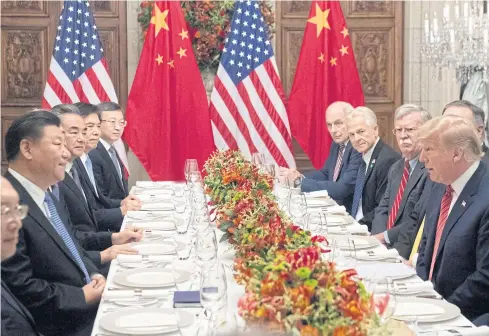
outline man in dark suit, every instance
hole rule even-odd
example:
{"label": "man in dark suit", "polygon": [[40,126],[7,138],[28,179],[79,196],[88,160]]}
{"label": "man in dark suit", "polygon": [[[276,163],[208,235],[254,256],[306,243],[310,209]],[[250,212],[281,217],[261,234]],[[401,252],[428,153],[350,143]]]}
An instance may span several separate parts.
{"label": "man in dark suit", "polygon": [[51,112],[55,114],[60,118],[62,127],[65,133],[66,146],[71,155],[70,162],[67,163],[65,177],[63,181],[58,184],[60,191],[60,203],[65,205],[76,236],[79,240],[82,247],[90,251],[101,251],[96,261],[96,265],[108,264],[112,260],[119,254],[135,254],[138,252],[126,245],[119,245],[141,240],[142,236],[142,230],[130,229],[115,233],[98,231],[98,225],[94,214],[87,203],[87,199],[82,187],[78,168],[73,165],[73,161],[84,153],[86,144],[85,131],[85,123],[77,106],[66,104],[62,104],[53,107]]}
{"label": "man in dark suit", "polygon": [[392,246],[397,240],[400,232],[404,223],[403,218],[410,214],[421,195],[425,184],[427,173],[424,168],[424,164],[418,161],[419,151],[417,141],[417,130],[427,121],[431,119],[431,115],[424,109],[420,106],[411,104],[406,104],[401,106],[396,110],[394,118],[394,131],[402,156],[400,160],[393,164],[388,173],[388,180],[386,189],[381,201],[375,210],[375,215],[372,225],[372,234],[385,245]]}
{"label": "man in dark suit", "polygon": [[105,196],[95,177],[94,165],[88,153],[92,152],[98,145],[101,133],[100,111],[95,105],[84,103],[76,103],[75,105],[79,108],[80,114],[84,120],[86,128],[85,133],[86,142],[85,151],[81,156],[73,161],[73,165],[78,170],[83,190],[90,208],[94,210],[95,218],[99,226],[99,230],[118,232],[127,211],[134,210],[136,211],[140,209],[141,203],[137,197],[133,195],[128,195],[124,200],[110,198]]}
{"label": "man in dark suit", "polygon": [[386,189],[387,183],[388,172],[393,163],[400,159],[400,155],[381,140],[378,136],[378,128],[376,115],[371,109],[362,106],[354,109],[347,117],[347,124],[350,142],[357,151],[362,154],[362,160],[358,172],[356,180],[351,214],[358,222],[367,226],[370,232],[374,217],[375,209],[379,204]]}
{"label": "man in dark suit", "polygon": [[5,143],[9,169],[5,176],[18,193],[21,203],[29,206],[29,212],[19,232],[19,239],[16,255],[2,262],[2,279],[11,291],[26,307],[35,319],[40,332],[46,335],[90,335],[98,304],[105,286],[105,280],[74,237],[69,224],[63,221],[63,211],[58,206],[48,188],[63,179],[69,154],[64,145],[65,141],[59,118],[50,112],[41,110],[24,115],[13,122],[6,134]]}
{"label": "man in dark suit", "polygon": [[96,181],[104,196],[112,199],[123,200],[129,195],[127,180],[124,173],[124,167],[115,149],[114,144],[121,136],[126,125],[126,122],[121,108],[118,104],[111,102],[105,102],[97,106],[101,112],[101,135],[100,140],[96,148],[89,153],[93,166]]}
{"label": "man in dark suit", "polygon": [[[2,177],[1,186],[1,258],[2,262],[15,254],[18,241],[18,232],[22,225],[21,221],[27,214],[28,209],[26,205],[19,206],[19,198],[17,193],[8,180]],[[1,298],[1,315],[2,319],[1,334],[4,335],[20,336],[25,335],[40,335],[36,330],[36,324],[31,314],[17,298],[16,298],[2,279]]]}
{"label": "man in dark suit", "polygon": [[431,179],[439,184],[434,186],[426,208],[425,226],[416,265],[417,274],[424,280],[431,280],[436,291],[448,301],[458,306],[466,317],[473,320],[489,312],[489,301],[487,297],[489,290],[489,168],[481,159],[480,139],[474,130],[473,123],[465,119],[451,116],[442,116],[427,122],[420,130],[420,142],[421,148],[420,161],[424,162]]}
{"label": "man in dark suit", "polygon": [[[345,206],[348,211],[351,211],[351,205],[353,198],[354,186],[361,160],[361,154],[354,150],[348,138],[348,133],[345,122],[346,116],[354,108],[348,103],[339,101],[330,105],[326,111],[326,123],[333,142],[330,149],[330,153],[322,169],[304,173],[304,178],[301,183],[301,191],[306,192],[320,190],[324,190],[328,191],[328,195],[338,203]],[[295,180],[300,174],[293,170],[289,177]]]}

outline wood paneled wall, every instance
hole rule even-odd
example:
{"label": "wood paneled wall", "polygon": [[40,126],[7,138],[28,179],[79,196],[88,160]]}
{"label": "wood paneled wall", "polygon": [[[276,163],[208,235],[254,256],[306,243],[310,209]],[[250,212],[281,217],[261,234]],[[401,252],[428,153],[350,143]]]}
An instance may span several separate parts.
{"label": "wood paneled wall", "polygon": [[[5,1],[1,0],[1,11],[2,60],[1,69],[1,116],[2,168],[6,164],[3,142],[6,131],[13,120],[19,116],[40,106],[53,49],[53,43],[56,36],[56,29],[63,4],[63,1]],[[127,95],[127,54],[126,3],[118,1],[90,1],[108,64],[111,77],[121,104],[125,106]]]}
{"label": "wood paneled wall", "polygon": [[[402,104],[403,34],[403,1],[370,1],[352,0],[341,2],[343,11],[351,37],[357,65],[366,100],[366,105],[376,112],[380,128],[380,136],[388,143],[394,146],[395,139],[391,131],[393,127],[393,115],[396,108]],[[311,3],[310,1],[276,1],[277,19],[276,56],[286,95],[290,92],[300,52],[304,30],[307,20]],[[312,168],[310,161],[295,140],[294,147],[296,161],[299,169],[303,171]]]}

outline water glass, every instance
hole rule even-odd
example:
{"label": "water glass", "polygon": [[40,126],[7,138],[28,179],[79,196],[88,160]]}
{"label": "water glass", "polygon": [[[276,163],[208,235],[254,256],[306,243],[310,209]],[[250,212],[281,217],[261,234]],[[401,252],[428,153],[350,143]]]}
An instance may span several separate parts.
{"label": "water glass", "polygon": [[191,172],[195,171],[199,171],[197,159],[187,159],[185,162],[184,170],[185,176],[188,182]]}
{"label": "water glass", "polygon": [[380,317],[382,322],[385,323],[391,318],[394,313],[396,304],[396,300],[395,295],[390,293],[392,292],[389,290],[393,288],[393,280],[389,277],[377,281],[377,289],[371,294],[373,299],[374,305],[376,312]]}
{"label": "water glass", "polygon": [[300,193],[296,195],[291,195],[289,201],[289,212],[292,217],[297,224],[302,221],[303,217],[307,214],[307,202],[304,193]]}
{"label": "water glass", "polygon": [[333,260],[340,269],[346,269],[355,268],[357,263],[356,256],[356,249],[353,238],[346,236],[348,237],[343,237],[339,239],[334,239],[333,244],[332,254]]}
{"label": "water glass", "polygon": [[210,227],[210,219],[209,215],[206,211],[202,212],[196,211],[194,212],[193,221],[193,228],[197,233],[203,231],[208,230]]}
{"label": "water glass", "polygon": [[196,255],[198,264],[202,268],[208,268],[217,258],[217,241],[214,229],[209,229],[197,232],[196,243]]}
{"label": "water glass", "polygon": [[188,231],[190,220],[191,219],[187,219],[181,216],[176,216],[175,219],[175,225],[177,233],[177,234],[182,235],[186,234]]}
{"label": "water glass", "polygon": [[317,234],[326,235],[328,232],[327,220],[327,216],[326,213],[322,212],[313,212],[307,214],[306,217],[305,229],[312,232]]}
{"label": "water glass", "polygon": [[224,268],[219,264],[214,264],[202,273],[200,291],[200,297],[202,306],[206,309],[211,312],[211,320],[210,335],[214,335],[217,327],[215,321],[217,312],[222,305],[223,300],[226,296],[227,290],[227,281]]}
{"label": "water glass", "polygon": [[256,166],[260,168],[264,166],[265,164],[265,155],[257,152],[252,154],[252,163],[256,165]]}
{"label": "water glass", "polygon": [[180,198],[180,199],[185,197],[186,185],[181,183],[174,183],[172,187],[173,191],[173,195],[178,198]]}

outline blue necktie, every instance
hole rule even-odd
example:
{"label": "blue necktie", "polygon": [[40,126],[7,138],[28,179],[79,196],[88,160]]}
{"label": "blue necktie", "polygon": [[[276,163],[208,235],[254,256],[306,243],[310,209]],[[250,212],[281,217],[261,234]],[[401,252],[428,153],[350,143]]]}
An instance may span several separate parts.
{"label": "blue necktie", "polygon": [[49,220],[59,235],[62,239],[79,266],[82,270],[85,276],[85,280],[87,284],[91,282],[89,274],[75,245],[72,238],[69,233],[58,214],[57,210],[53,201],[49,193],[46,193],[44,201],[47,205],[49,212],[50,216]]}
{"label": "blue necktie", "polygon": [[83,196],[86,202],[86,196],[82,187],[78,172],[75,167],[76,166],[73,166],[70,171],[73,179],[75,183],[79,189]]}
{"label": "blue necktie", "polygon": [[352,211],[351,216],[355,218],[357,212],[360,205],[360,201],[362,197],[363,190],[365,181],[365,177],[366,171],[365,172],[366,165],[364,160],[362,159],[360,167],[359,167],[356,181],[354,194],[352,207]]}
{"label": "blue necktie", "polygon": [[87,170],[88,175],[91,182],[95,191],[96,195],[98,196],[98,192],[97,188],[93,171],[93,166],[90,158],[88,155],[85,163]]}
{"label": "blue necktie", "polygon": [[58,201],[59,201],[59,188],[57,183],[51,186],[51,187],[53,195],[55,196]]}

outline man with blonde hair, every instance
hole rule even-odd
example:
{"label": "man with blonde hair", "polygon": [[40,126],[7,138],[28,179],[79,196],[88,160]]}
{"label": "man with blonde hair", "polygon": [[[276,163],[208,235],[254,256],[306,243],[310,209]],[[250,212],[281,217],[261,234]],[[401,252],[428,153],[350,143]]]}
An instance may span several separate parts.
{"label": "man with blonde hair", "polygon": [[376,208],[380,202],[387,187],[387,182],[388,172],[393,163],[400,159],[400,155],[379,138],[377,120],[375,113],[367,107],[362,106],[355,109],[347,116],[346,121],[349,135],[349,139],[352,144],[353,148],[362,154],[362,160],[358,171],[354,190],[354,194],[351,214],[358,222],[367,226],[370,232]]}
{"label": "man with blonde hair", "polygon": [[[333,103],[327,108],[325,117],[328,130],[333,140],[330,150],[330,153],[322,169],[304,173],[304,178],[301,184],[302,191],[307,192],[320,190],[324,190],[328,191],[329,196],[339,203],[344,205],[350,211],[353,195],[355,182],[361,159],[361,155],[353,148],[348,138],[348,133],[345,121],[346,115],[352,111],[353,107],[347,102],[338,101]],[[301,174],[295,171],[292,178],[297,178]]]}
{"label": "man with blonde hair", "polygon": [[397,142],[402,154],[402,158],[394,164],[389,170],[387,188],[379,205],[375,210],[375,216],[372,225],[372,234],[383,243],[387,245],[392,245],[396,242],[404,224],[403,218],[409,216],[415,205],[419,199],[424,189],[427,175],[423,164],[418,162],[419,148],[417,141],[418,137],[418,129],[426,122],[431,119],[431,114],[422,107],[414,104],[404,104],[395,111],[393,132],[396,137]]}
{"label": "man with blonde hair", "polygon": [[459,117],[442,116],[425,123],[419,130],[419,139],[421,148],[420,161],[424,163],[431,179],[436,183],[427,202],[425,224],[416,265],[417,274],[424,280],[429,280],[433,282],[435,290],[450,302],[458,306],[466,317],[472,320],[488,312],[489,304],[487,297],[489,290],[489,171],[487,165],[480,160],[481,156],[480,139],[470,121]]}

